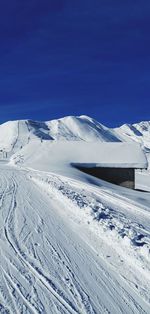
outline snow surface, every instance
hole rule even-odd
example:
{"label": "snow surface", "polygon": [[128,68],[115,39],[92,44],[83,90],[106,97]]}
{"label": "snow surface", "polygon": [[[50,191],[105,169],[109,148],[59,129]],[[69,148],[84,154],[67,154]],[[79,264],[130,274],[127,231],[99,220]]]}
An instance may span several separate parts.
{"label": "snow surface", "polygon": [[113,131],[92,119],[85,116],[79,117],[66,117],[61,119],[44,122],[34,121],[30,120],[10,121],[0,125],[0,149],[4,149],[10,153],[16,152],[18,149],[36,139],[53,141],[51,140],[61,140],[65,141],[74,140],[74,141],[79,140],[87,141],[91,142],[97,140],[104,142],[119,142],[120,140],[117,136]]}
{"label": "snow surface", "polygon": [[31,141],[37,139],[45,140],[68,141],[74,140],[75,141],[80,141],[78,140],[89,142],[99,141],[104,142],[131,142],[129,143],[137,142],[143,145],[144,148],[149,151],[150,149],[150,121],[146,121],[135,124],[126,124],[118,128],[109,128],[105,126],[93,119],[87,116],[82,116],[76,117],[72,116],[68,116],[60,119],[43,122],[28,120],[10,121],[0,125],[0,149],[4,149],[12,153],[16,152],[18,149],[27,144]]}
{"label": "snow surface", "polygon": [[25,146],[22,150],[13,155],[11,160],[16,163],[23,162],[30,167],[30,160],[32,164],[34,161],[34,169],[37,162],[39,170],[40,165],[43,165],[42,161],[44,157],[46,165],[46,169],[52,170],[54,166],[58,167],[58,165],[64,167],[64,165],[76,164],[85,165],[91,167],[116,167],[120,168],[124,167],[131,168],[142,168],[146,169],[148,167],[147,160],[139,145],[126,143],[100,143],[99,141],[90,143],[86,142],[78,141],[60,141],[40,142],[39,140],[30,143],[30,144]]}
{"label": "snow surface", "polygon": [[[103,313],[119,314],[135,313],[150,314],[150,193],[131,190],[108,183],[81,172],[71,166],[72,156],[76,157],[79,153],[75,148],[78,143],[72,143],[72,151],[67,152],[68,143],[64,143],[65,132],[64,127],[64,122],[67,128],[66,140],[79,140],[79,132],[82,140],[88,140],[87,124],[82,134],[80,125],[73,116],[61,120],[58,136],[58,122],[47,123],[41,123],[30,121],[13,122],[7,125],[11,130],[5,140],[0,130],[0,144],[10,149],[11,160],[0,161],[0,285],[0,313],[32,313],[36,314],[63,313],[98,314]],[[91,126],[94,120],[83,116],[79,120],[85,121]],[[100,141],[104,141],[104,136],[101,137],[96,124],[95,128]],[[94,135],[89,134],[89,142],[91,142]],[[93,158],[98,158],[93,148]],[[149,171],[145,172],[149,177]]]}
{"label": "snow surface", "polygon": [[122,126],[118,128],[115,128],[114,130],[118,135],[122,141],[134,141],[139,143],[143,145],[143,146],[146,150],[150,150],[150,121],[142,121],[142,122],[134,124],[125,124]]}

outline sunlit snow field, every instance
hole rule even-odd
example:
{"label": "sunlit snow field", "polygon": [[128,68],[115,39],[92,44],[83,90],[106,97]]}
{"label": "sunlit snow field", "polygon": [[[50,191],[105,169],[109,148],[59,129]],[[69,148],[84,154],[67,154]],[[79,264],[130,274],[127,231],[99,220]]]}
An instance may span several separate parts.
{"label": "sunlit snow field", "polygon": [[[97,314],[102,313],[141,313],[150,313],[150,192],[140,191],[143,186],[149,187],[149,172],[137,172],[138,191],[128,189],[111,184],[83,173],[72,167],[70,158],[63,147],[63,140],[105,141],[120,142],[121,135],[112,130],[107,129],[90,118],[83,116],[77,119],[71,117],[45,123],[21,122],[13,122],[0,126],[0,141],[1,149],[9,152],[7,158],[1,158],[0,165],[0,306],[0,313],[32,313],[36,314],[51,313],[92,313]],[[148,141],[148,132],[143,137]],[[130,137],[130,144],[136,141]],[[53,149],[57,145],[57,150]]]}

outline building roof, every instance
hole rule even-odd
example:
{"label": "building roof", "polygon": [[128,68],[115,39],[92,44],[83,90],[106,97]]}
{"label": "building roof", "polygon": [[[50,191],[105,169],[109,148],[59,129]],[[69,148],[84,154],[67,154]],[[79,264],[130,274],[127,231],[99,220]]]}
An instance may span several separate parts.
{"label": "building roof", "polygon": [[[98,141],[94,142],[76,141],[45,141],[41,143],[39,140],[35,140],[34,145],[32,141],[22,149],[22,152],[26,166],[43,170],[47,171],[54,171],[60,172],[67,175],[67,170],[69,165],[73,164],[77,164],[82,167],[82,166],[89,167],[104,167],[129,168],[146,169],[148,166],[147,160],[140,146],[133,143],[106,143]],[[14,159],[18,158],[18,152],[13,157]]]}
{"label": "building roof", "polygon": [[72,164],[79,164],[83,166],[90,167],[106,167],[127,168],[131,168],[146,169],[148,165],[146,157],[140,146],[140,145],[132,143],[128,144],[129,143],[102,143],[98,141],[93,143],[89,142],[77,141],[72,142],[63,142],[61,152],[61,156],[66,155],[68,161],[70,160]]}

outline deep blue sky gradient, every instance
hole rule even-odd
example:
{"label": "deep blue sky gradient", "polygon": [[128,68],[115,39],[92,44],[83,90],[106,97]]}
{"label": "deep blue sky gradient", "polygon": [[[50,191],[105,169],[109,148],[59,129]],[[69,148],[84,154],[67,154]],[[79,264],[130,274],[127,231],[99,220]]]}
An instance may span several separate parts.
{"label": "deep blue sky gradient", "polygon": [[8,120],[29,118],[39,120],[47,120],[68,115],[88,114],[108,126],[115,126],[127,122],[133,122],[143,120],[150,120],[150,1],[130,0],[55,0],[1,0],[0,13],[0,123]]}

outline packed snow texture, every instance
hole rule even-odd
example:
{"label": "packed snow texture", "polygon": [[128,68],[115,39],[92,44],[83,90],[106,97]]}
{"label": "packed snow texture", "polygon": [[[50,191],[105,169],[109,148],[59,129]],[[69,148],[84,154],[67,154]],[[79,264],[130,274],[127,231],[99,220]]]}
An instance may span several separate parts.
{"label": "packed snow texture", "polygon": [[[2,154],[0,162],[0,245],[0,313],[47,314],[69,313],[92,314],[110,313],[115,314],[129,313],[150,314],[150,193],[131,190],[108,183],[83,173],[71,166],[72,160],[76,161],[83,148],[88,147],[85,156],[87,160],[93,158],[97,164],[98,153],[93,143],[97,140],[103,142],[118,142],[110,145],[121,145],[122,149],[127,146],[119,141],[130,142],[130,147],[134,150],[134,143],[141,141],[144,150],[148,153],[150,138],[147,123],[143,132],[143,122],[138,131],[145,134],[140,135],[130,127],[131,135],[127,135],[125,131],[111,130],[103,126],[89,117],[83,116],[79,117],[69,117],[48,122],[19,121],[9,122],[0,126],[0,150],[5,150],[9,153],[6,159]],[[137,172],[139,182],[144,185],[139,176],[147,176],[148,183],[150,176],[148,172]],[[100,143],[103,147],[103,159],[106,154],[105,143]],[[141,162],[135,154],[136,162]],[[71,149],[68,149],[70,140]],[[92,149],[89,153],[90,144]]]}

